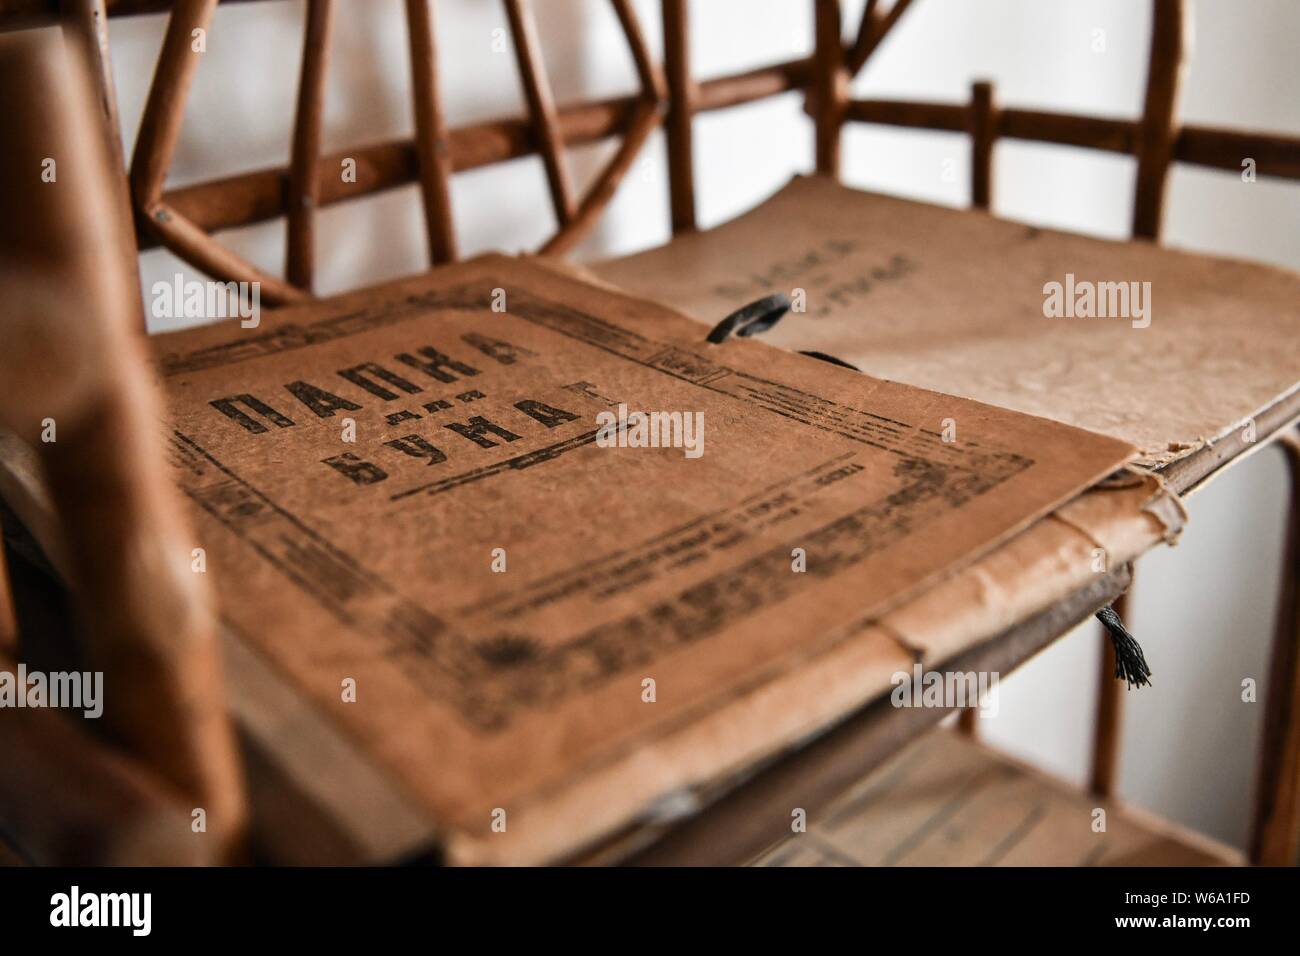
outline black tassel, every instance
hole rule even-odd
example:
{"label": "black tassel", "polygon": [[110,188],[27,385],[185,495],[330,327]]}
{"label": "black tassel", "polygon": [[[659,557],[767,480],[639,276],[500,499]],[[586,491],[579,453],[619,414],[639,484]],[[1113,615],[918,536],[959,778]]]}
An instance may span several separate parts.
{"label": "black tassel", "polygon": [[783,293],[776,293],[753,302],[730,314],[715,326],[706,337],[706,341],[718,345],[734,334],[740,337],[749,337],[771,329],[791,309],[791,300]]}
{"label": "black tassel", "polygon": [[[740,337],[748,337],[768,331],[778,323],[791,307],[791,300],[782,293],[775,293],[751,303],[730,314],[715,326],[705,338],[711,344],[720,344],[733,335]],[[838,358],[818,351],[800,350],[800,354],[856,371],[861,371],[856,366]]]}
{"label": "black tassel", "polygon": [[1115,678],[1125,680],[1130,688],[1137,686],[1150,685],[1151,672],[1138,642],[1126,628],[1119,616],[1111,606],[1100,608],[1095,615],[1107,631],[1114,649],[1116,662]]}

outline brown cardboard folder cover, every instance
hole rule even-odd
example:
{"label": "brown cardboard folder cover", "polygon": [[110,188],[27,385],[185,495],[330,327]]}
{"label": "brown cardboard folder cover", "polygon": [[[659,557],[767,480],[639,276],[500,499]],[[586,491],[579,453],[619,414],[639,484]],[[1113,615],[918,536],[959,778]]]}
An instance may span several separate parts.
{"label": "brown cardboard folder cover", "polygon": [[[975,560],[1131,459],[1128,444],[1053,422],[857,374],[751,340],[706,345],[700,325],[663,308],[518,259],[490,256],[403,283],[266,315],[257,329],[230,322],[155,338],[173,456],[227,626],[388,773],[432,822],[453,861],[552,859],[626,822],[669,790],[713,777],[785,745],[888,686],[890,673],[910,667],[914,652],[883,632],[862,626]],[[703,444],[689,447],[636,447],[636,411],[701,415]]]}
{"label": "brown cardboard folder cover", "polygon": [[817,177],[796,179],[761,206],[710,231],[676,237],[670,245],[590,267],[599,278],[712,323],[741,305],[772,292],[804,291],[806,311],[788,316],[764,338],[784,348],[818,350],[852,363],[871,375],[948,392],[1112,435],[1138,446],[1147,465],[1162,466],[1223,437],[1295,391],[1300,380],[1300,276],[1282,269],[1161,248],[1149,243],[1105,241],[1001,220],[982,212],[950,209],[852,189]]}

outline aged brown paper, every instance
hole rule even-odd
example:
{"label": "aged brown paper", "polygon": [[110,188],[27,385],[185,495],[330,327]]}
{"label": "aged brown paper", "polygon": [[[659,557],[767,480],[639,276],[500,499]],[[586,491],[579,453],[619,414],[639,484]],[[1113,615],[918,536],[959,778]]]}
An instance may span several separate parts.
{"label": "aged brown paper", "polygon": [[[227,624],[368,752],[437,822],[452,860],[532,862],[556,857],[622,824],[669,790],[709,778],[733,761],[768,753],[859,703],[913,658],[895,639],[845,626],[886,612],[985,553],[1132,458],[1130,445],[1063,425],[868,377],[750,340],[706,345],[700,326],[668,310],[517,259],[488,257],[414,280],[265,316],[257,329],[231,322],[153,339],[169,407],[173,455]],[[680,447],[603,447],[598,414],[616,412],[626,409],[703,415],[702,455]]]}
{"label": "aged brown paper", "polygon": [[[807,312],[789,315],[764,338],[787,349],[822,351],[850,362],[872,375],[956,394],[1122,438],[1140,448],[1148,465],[1164,464],[1238,428],[1249,418],[1295,390],[1300,380],[1300,277],[1279,269],[1164,249],[1146,243],[1102,241],[1000,220],[981,212],[954,210],[850,189],[823,178],[801,178],[756,209],[711,231],[678,237],[665,247],[589,267],[591,272],[614,285],[656,298],[710,324],[765,293],[805,290]],[[1129,300],[1127,315],[1045,317],[1046,285],[1054,282],[1081,307],[1091,293],[1094,311],[1122,311],[1124,295],[1142,296],[1143,316]]]}

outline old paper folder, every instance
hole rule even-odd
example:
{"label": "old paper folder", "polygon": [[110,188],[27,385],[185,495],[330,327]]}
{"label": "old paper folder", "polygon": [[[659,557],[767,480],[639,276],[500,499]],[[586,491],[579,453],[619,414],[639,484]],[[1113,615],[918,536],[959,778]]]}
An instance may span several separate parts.
{"label": "old paper folder", "polygon": [[[625,822],[668,792],[730,770],[833,718],[843,706],[885,687],[911,652],[868,623],[1113,472],[1133,455],[1128,444],[1050,422],[874,379],[748,340],[710,346],[698,326],[657,305],[594,287],[524,261],[489,257],[383,290],[278,312],[254,332],[234,321],[154,339],[170,409],[173,451],[229,626],[410,793],[454,861],[538,861],[556,857]],[[677,447],[604,447],[597,417],[619,407],[701,415],[702,455]],[[944,440],[943,422],[957,422],[959,439]],[[845,665],[828,685],[824,661]]]}
{"label": "old paper folder", "polygon": [[[262,658],[288,690],[353,743],[424,833],[454,861],[536,862],[561,856],[630,821],[667,793],[723,775],[814,730],[883,688],[914,653],[872,622],[1113,472],[1133,456],[1130,445],[1055,423],[869,378],[751,340],[708,345],[699,326],[658,305],[605,290],[524,261],[492,256],[387,288],[278,312],[249,330],[238,319],[152,339],[169,406],[171,455],[198,522],[196,536],[230,633],[232,682],[249,695]],[[703,416],[698,457],[681,448],[601,447],[597,416],[619,406]],[[266,737],[266,700],[235,708],[246,733],[287,751],[296,741]],[[301,756],[287,755],[276,770],[283,778]],[[956,440],[944,440],[945,421],[960,429]]]}
{"label": "old paper folder", "polygon": [[[1140,448],[1145,465],[1167,465],[1225,438],[1273,410],[1294,418],[1300,370],[1300,277],[1280,269],[1125,242],[1108,242],[1000,220],[979,211],[961,211],[855,190],[821,177],[798,178],[760,207],[711,231],[679,236],[668,246],[591,267],[594,273],[617,286],[655,296],[710,325],[741,303],[774,291],[805,290],[808,310],[788,316],[765,338],[786,348],[822,351],[852,363],[872,376],[937,389],[1122,438]],[[1087,289],[1103,293],[1091,316],[1049,315],[1054,283],[1080,303]],[[1116,302],[1124,314],[1101,317]]]}

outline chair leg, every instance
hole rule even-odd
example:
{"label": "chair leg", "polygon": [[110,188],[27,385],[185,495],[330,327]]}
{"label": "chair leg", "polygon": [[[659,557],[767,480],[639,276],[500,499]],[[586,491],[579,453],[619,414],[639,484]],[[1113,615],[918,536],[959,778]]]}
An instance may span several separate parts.
{"label": "chair leg", "polygon": [[1278,444],[1286,456],[1290,483],[1289,516],[1277,620],[1269,670],[1250,846],[1250,862],[1259,865],[1294,865],[1300,840],[1300,436],[1293,431],[1279,439]]}
{"label": "chair leg", "polygon": [[977,708],[969,707],[960,712],[958,720],[958,728],[960,732],[968,736],[973,737],[977,736],[977,723],[978,713]]}
{"label": "chair leg", "polygon": [[[1114,794],[1120,748],[1124,684],[1115,677],[1116,659],[1112,643],[1103,631],[1100,635],[1101,645],[1100,668],[1094,729],[1090,783],[1090,792],[1101,797],[1108,797]],[[1122,619],[1127,619],[1129,589],[1111,605]]]}
{"label": "chair leg", "polygon": [[[0,830],[25,859],[38,864],[65,866],[192,865],[214,862],[205,843],[193,836],[189,811],[174,791],[148,770],[77,726],[77,721],[51,708],[15,708],[0,720],[0,750],[6,757],[0,764]],[[18,663],[0,652],[0,671],[18,675]]]}
{"label": "chair leg", "polygon": [[4,541],[0,537],[0,654],[18,656],[16,615],[4,550]]}

